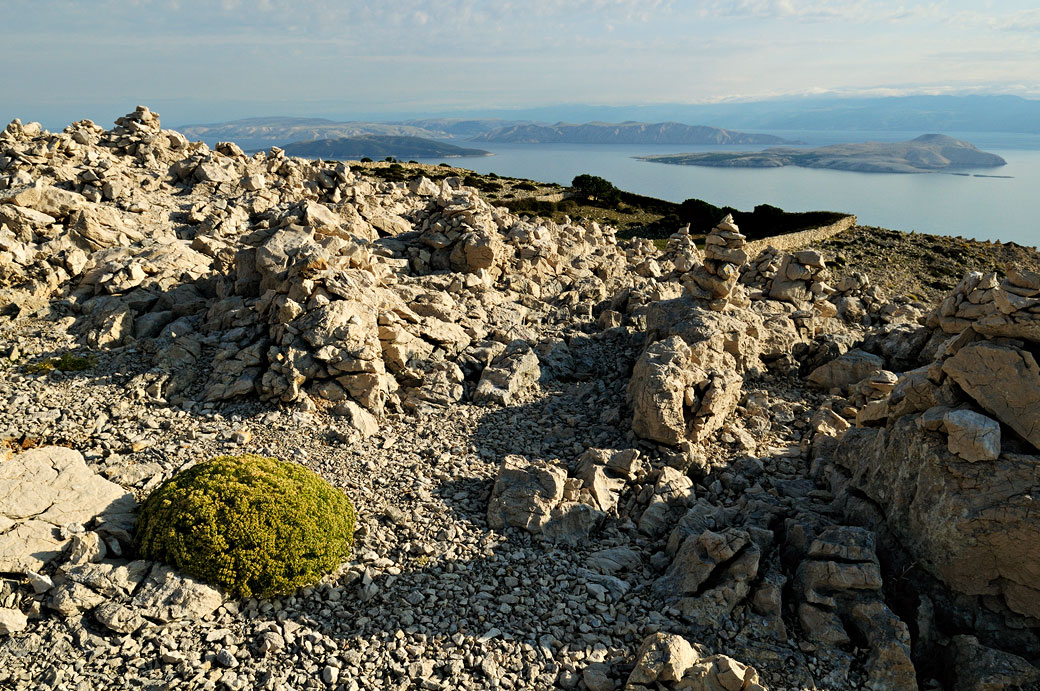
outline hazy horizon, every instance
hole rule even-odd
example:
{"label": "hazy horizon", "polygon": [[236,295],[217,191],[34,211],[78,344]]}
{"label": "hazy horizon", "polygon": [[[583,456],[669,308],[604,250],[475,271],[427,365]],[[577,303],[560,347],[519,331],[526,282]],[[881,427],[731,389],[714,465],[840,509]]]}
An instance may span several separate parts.
{"label": "hazy horizon", "polygon": [[1040,98],[1040,10],[1021,0],[996,3],[953,0],[905,5],[895,2],[864,3],[851,0],[761,0],[670,2],[666,0],[534,0],[477,3],[473,0],[408,0],[376,7],[360,2],[262,0],[258,2],[183,0],[10,0],[4,14],[15,31],[6,39],[13,65],[0,75],[5,117],[38,120],[53,128],[86,116],[104,124],[141,103],[156,109],[171,126],[275,115],[359,119],[401,119],[414,116],[591,105],[614,106],[727,103],[809,95],[860,96],[923,94],[1005,94]]}

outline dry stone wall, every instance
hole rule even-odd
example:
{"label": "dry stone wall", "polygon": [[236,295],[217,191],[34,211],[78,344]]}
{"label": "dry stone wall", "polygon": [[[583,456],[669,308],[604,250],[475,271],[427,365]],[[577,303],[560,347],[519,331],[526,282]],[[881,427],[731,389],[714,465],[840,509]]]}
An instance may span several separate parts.
{"label": "dry stone wall", "polygon": [[849,215],[834,223],[824,226],[749,242],[747,246],[748,257],[755,258],[768,247],[772,247],[779,251],[788,251],[818,243],[833,237],[857,225],[857,216]]}

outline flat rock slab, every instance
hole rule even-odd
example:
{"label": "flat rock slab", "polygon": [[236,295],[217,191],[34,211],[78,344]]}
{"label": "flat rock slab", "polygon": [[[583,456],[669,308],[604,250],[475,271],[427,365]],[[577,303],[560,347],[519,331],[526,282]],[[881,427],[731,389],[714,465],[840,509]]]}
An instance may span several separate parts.
{"label": "flat rock slab", "polygon": [[44,447],[25,452],[0,463],[0,572],[26,573],[30,571],[40,571],[43,566],[60,555],[69,540],[61,538],[59,528],[69,524],[85,524],[98,517],[105,521],[120,521],[134,510],[136,503],[132,495],[119,486],[103,478],[88,467],[78,451],[62,447]]}
{"label": "flat rock slab", "polygon": [[961,388],[983,408],[999,420],[1013,429],[1036,448],[1040,449],[1040,368],[1031,353],[1014,347],[988,342],[980,342],[965,347],[943,363],[943,371],[954,379]]}
{"label": "flat rock slab", "polygon": [[176,621],[186,619],[198,620],[211,613],[223,603],[223,597],[218,589],[181,574],[169,566],[157,564],[152,570],[136,594],[131,604],[134,611],[140,615],[164,622]]}

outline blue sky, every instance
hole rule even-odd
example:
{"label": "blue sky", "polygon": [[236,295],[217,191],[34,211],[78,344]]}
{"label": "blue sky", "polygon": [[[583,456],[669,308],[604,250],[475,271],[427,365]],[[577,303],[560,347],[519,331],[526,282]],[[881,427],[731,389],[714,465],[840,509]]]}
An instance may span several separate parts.
{"label": "blue sky", "polygon": [[851,0],[523,0],[394,0],[390,2],[275,0],[3,0],[5,68],[0,73],[0,117],[38,119],[51,127],[86,115],[106,124],[138,103],[152,105],[169,124],[275,114],[341,117],[382,113],[422,113],[574,103],[614,104],[693,103],[825,92],[849,94],[1000,92],[1040,99],[1040,10],[1035,1],[866,2]]}

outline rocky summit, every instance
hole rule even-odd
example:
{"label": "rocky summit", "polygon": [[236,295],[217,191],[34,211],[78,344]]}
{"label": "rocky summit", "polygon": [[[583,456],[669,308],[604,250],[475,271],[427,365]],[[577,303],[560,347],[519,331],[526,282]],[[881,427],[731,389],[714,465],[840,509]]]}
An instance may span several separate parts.
{"label": "rocky summit", "polygon": [[[419,166],[405,183],[366,178],[344,163],[296,159],[277,149],[249,156],[231,142],[211,148],[161,127],[158,114],[140,106],[108,130],[83,120],[56,134],[15,120],[0,135],[0,656],[0,689],[537,689],[739,691],[758,689],[1036,689],[1040,679],[1040,427],[1040,274],[1020,265],[971,274],[938,302],[892,294],[867,271],[818,248],[756,250],[727,216],[697,245],[685,227],[659,246],[645,239],[619,240],[610,226],[515,216],[451,175],[435,180]],[[172,474],[217,455],[251,453],[302,463],[347,492],[359,511],[351,560],[313,587],[270,599],[235,599],[168,566],[138,558],[132,543],[137,504]]]}

